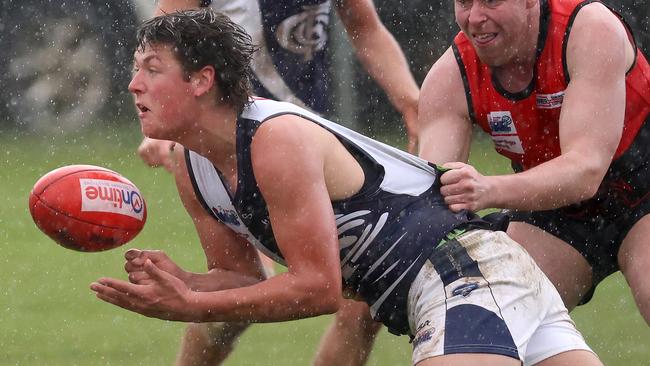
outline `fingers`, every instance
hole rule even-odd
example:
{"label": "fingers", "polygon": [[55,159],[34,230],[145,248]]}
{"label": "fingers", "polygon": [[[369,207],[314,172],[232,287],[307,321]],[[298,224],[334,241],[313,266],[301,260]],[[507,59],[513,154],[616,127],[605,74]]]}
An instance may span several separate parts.
{"label": "fingers", "polygon": [[473,211],[477,209],[478,199],[477,193],[479,190],[476,179],[478,178],[477,173],[473,167],[467,164],[460,162],[450,162],[443,165],[442,167],[449,170],[443,173],[440,178],[441,185],[440,192],[444,198],[445,202],[453,212],[458,212],[462,210],[468,210]]}
{"label": "fingers", "polygon": [[96,298],[125,309],[133,311],[140,312],[138,309],[141,297],[138,285],[130,284],[130,283],[114,279],[107,278],[103,278],[90,284],[90,289],[95,292]]}
{"label": "fingers", "polygon": [[145,263],[144,264],[144,269],[145,271],[152,279],[164,281],[168,279],[168,276],[172,276],[170,274],[158,268],[150,259],[146,259]]}
{"label": "fingers", "polygon": [[132,271],[128,273],[128,278],[131,283],[141,285],[145,285],[153,283],[153,281],[149,275],[146,272],[142,271]]}
{"label": "fingers", "polygon": [[[146,276],[144,273],[144,264],[147,259],[150,259],[154,261],[159,261],[168,257],[166,255],[163,251],[145,251],[137,249],[129,249],[125,254],[126,262],[124,266],[125,271],[129,274],[129,280],[133,283],[138,283]],[[131,274],[140,272],[141,273],[131,277]]]}
{"label": "fingers", "polygon": [[122,293],[136,293],[137,291],[138,285],[132,284],[128,282],[116,279],[110,278],[102,278],[97,281],[91,284],[91,290],[96,291],[94,292],[111,293],[119,292]]}
{"label": "fingers", "polygon": [[125,253],[125,259],[128,260],[133,260],[139,257],[139,256],[144,252],[138,249],[131,249],[126,252]]}
{"label": "fingers", "polygon": [[144,260],[148,258],[155,262],[159,262],[163,260],[168,260],[168,257],[164,251],[156,250],[147,250],[131,249],[126,252],[124,256],[126,260],[140,265],[144,264]]}

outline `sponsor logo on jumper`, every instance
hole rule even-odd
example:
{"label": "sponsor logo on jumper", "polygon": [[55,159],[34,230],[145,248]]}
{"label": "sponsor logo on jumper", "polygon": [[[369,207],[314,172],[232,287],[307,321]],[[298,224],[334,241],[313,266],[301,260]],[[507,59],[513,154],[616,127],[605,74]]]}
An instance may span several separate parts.
{"label": "sponsor logo on jumper", "polygon": [[129,184],[107,180],[95,179],[79,179],[80,184],[82,201],[81,210],[85,212],[108,212],[120,214],[142,220],[144,212],[144,203],[139,191],[133,186]]}
{"label": "sponsor logo on jumper", "polygon": [[487,118],[491,131],[491,136],[497,150],[503,150],[519,154],[523,154],[524,152],[521,141],[517,133],[514,119],[509,111],[493,111],[488,114]]}
{"label": "sponsor logo on jumper", "polygon": [[491,129],[493,133],[497,134],[510,133],[516,133],[516,129],[514,128],[513,121],[512,117],[510,112],[491,112],[488,118],[489,124]]}
{"label": "sponsor logo on jumper", "polygon": [[289,51],[296,54],[302,55],[305,61],[309,61],[313,59],[315,53],[324,49],[328,40],[327,30],[330,19],[330,1],[326,1],[321,4],[302,6],[303,11],[287,18],[278,26],[275,36],[280,46]]}
{"label": "sponsor logo on jumper", "polygon": [[536,104],[538,108],[543,109],[552,109],[559,108],[562,106],[564,94],[564,91],[554,93],[550,94],[536,94]]}
{"label": "sponsor logo on jumper", "polygon": [[220,206],[211,208],[216,217],[222,222],[227,225],[240,226],[241,224],[239,218],[236,211],[231,209],[226,209]]}
{"label": "sponsor logo on jumper", "polygon": [[452,296],[458,296],[460,295],[464,297],[468,297],[472,291],[478,288],[479,288],[479,284],[476,282],[474,282],[470,283],[463,284],[452,290]]}

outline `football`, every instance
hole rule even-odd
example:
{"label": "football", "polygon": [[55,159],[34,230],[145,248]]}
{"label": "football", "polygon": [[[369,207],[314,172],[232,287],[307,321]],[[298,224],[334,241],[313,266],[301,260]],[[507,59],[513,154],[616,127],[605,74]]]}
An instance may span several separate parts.
{"label": "football", "polygon": [[109,169],[90,165],[71,165],[56,169],[46,174],[37,181],[29,195],[29,209],[32,217],[39,229],[60,245],[66,248],[84,252],[98,252],[118,247],[130,241],[142,230],[147,218],[146,205],[138,188],[128,179]]}

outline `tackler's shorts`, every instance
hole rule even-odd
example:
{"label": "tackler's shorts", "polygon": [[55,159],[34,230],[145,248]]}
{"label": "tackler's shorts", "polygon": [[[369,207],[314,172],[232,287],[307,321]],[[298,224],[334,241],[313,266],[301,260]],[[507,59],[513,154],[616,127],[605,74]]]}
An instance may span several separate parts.
{"label": "tackler's shorts", "polygon": [[420,271],[410,289],[408,303],[409,319],[413,341],[413,364],[434,356],[463,353],[485,353],[502,355],[521,360],[527,365],[532,365],[554,355],[571,350],[590,350],[575,326],[554,287],[523,248],[501,231],[473,230],[438,247]]}
{"label": "tackler's shorts", "polygon": [[[650,115],[646,121],[639,131],[633,142],[623,154],[612,162],[594,197],[573,205],[546,211],[525,211],[507,210],[511,222],[518,221],[525,222],[541,229],[564,241],[582,254],[592,267],[592,287],[579,304],[587,303],[591,299],[595,287],[606,277],[619,270],[618,261],[618,252],[623,241],[635,224],[650,213]],[[513,169],[518,172],[522,168],[513,163]]]}

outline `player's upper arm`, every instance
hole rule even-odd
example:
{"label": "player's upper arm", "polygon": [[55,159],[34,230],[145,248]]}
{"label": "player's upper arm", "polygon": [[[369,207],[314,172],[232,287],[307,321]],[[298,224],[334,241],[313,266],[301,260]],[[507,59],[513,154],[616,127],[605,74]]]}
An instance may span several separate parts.
{"label": "player's upper arm", "polygon": [[288,273],[295,276],[294,285],[304,289],[309,293],[316,291],[322,293],[323,298],[339,298],[341,291],[341,280],[339,250],[337,231],[333,211],[324,176],[325,155],[327,150],[327,141],[322,138],[323,129],[315,124],[294,116],[285,115],[266,122],[257,130],[251,148],[251,157],[256,180],[267,205],[275,239],[287,263]]}
{"label": "player's upper arm", "polygon": [[176,163],[173,171],[178,192],[184,207],[192,219],[207,260],[208,269],[219,268],[238,272],[260,278],[264,278],[263,272],[257,251],[250,244],[212,216],[200,203],[195,193],[187,168],[184,156],[184,148],[178,144],[174,151]]}
{"label": "player's upper arm", "polygon": [[582,8],[576,17],[567,44],[566,58],[570,81],[565,92],[560,120],[560,141],[563,154],[574,152],[581,158],[581,164],[586,169],[594,170],[601,179],[611,162],[612,157],[619,143],[622,132],[625,110],[625,74],[632,61],[631,48],[625,28],[617,18],[603,4],[593,3]]}
{"label": "player's upper arm", "polygon": [[421,90],[419,104],[419,155],[423,158],[432,162],[440,164],[451,161],[467,161],[469,153],[472,130],[464,88],[458,64],[450,47],[432,67],[424,80]]}

